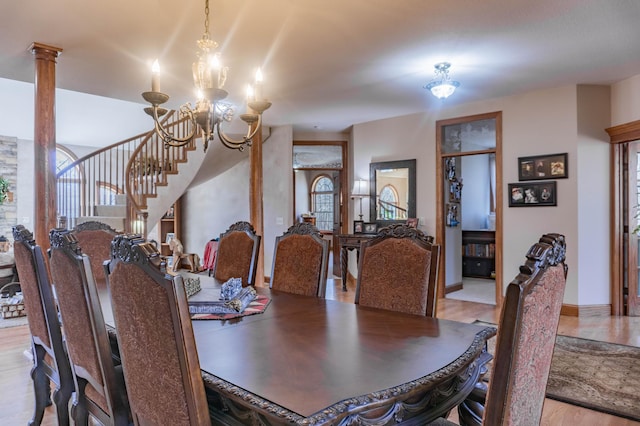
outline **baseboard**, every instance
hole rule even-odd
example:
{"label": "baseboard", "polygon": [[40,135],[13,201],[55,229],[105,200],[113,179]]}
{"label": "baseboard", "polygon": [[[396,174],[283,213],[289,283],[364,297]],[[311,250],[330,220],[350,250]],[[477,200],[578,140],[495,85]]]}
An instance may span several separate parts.
{"label": "baseboard", "polygon": [[561,315],[569,316],[582,317],[611,316],[611,305],[575,305],[563,304],[561,310]]}
{"label": "baseboard", "polygon": [[463,282],[458,282],[460,283],[457,283],[445,286],[445,294],[448,294],[452,292],[458,291],[463,289]]}

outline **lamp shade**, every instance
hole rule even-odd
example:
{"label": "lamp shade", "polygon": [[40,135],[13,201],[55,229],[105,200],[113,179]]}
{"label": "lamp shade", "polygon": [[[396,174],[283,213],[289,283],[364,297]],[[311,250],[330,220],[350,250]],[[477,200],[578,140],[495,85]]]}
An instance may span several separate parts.
{"label": "lamp shade", "polygon": [[351,193],[352,197],[362,197],[369,196],[369,182],[363,179],[358,179],[354,181],[354,183],[353,188]]}

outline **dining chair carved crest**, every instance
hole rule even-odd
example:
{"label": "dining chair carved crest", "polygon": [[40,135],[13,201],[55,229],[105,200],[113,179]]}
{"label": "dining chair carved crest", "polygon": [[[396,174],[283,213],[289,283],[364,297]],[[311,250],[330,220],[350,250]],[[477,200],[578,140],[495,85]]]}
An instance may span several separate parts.
{"label": "dining chair carved crest", "polygon": [[107,224],[97,221],[87,221],[76,225],[72,231],[76,238],[80,247],[82,248],[82,252],[88,256],[96,283],[99,289],[106,289],[106,281],[103,264],[105,261],[110,259],[110,252],[111,242],[118,232]]}
{"label": "dining chair carved crest", "polygon": [[406,224],[395,224],[381,229],[374,239],[361,243],[359,264],[355,298],[355,303],[364,306],[433,317],[436,313],[437,287],[437,267],[441,248],[433,243],[433,238]]}
{"label": "dining chair carved crest", "polygon": [[324,297],[326,290],[326,280],[329,246],[329,240],[323,239],[322,234],[315,226],[307,222],[293,224],[282,236],[276,237],[270,284],[271,289],[298,294],[311,296]]}
{"label": "dining chair carved crest", "polygon": [[[545,234],[527,251],[525,264],[520,266],[519,273],[507,288],[498,328],[495,354],[485,402],[483,389],[480,385],[458,409],[460,424],[507,425],[536,425],[540,423],[565,288],[568,267],[565,263],[566,245],[564,236],[556,233]],[[454,424],[447,420],[439,419],[431,425],[441,426]]]}
{"label": "dining chair carved crest", "polygon": [[219,237],[213,272],[213,276],[218,280],[224,282],[232,278],[241,278],[243,287],[249,286],[255,284],[256,272],[260,246],[261,236],[257,235],[253,227],[249,222],[244,221],[240,221],[233,224],[223,233]]}
{"label": "dining chair carved crest", "polygon": [[98,292],[89,257],[83,253],[75,233],[64,229],[55,229],[50,232],[49,260],[52,279],[56,290],[60,313],[64,327],[64,334],[72,370],[75,380],[75,393],[71,412],[76,425],[89,425],[89,414],[96,418],[104,425],[129,425],[129,411],[126,390],[121,368],[116,368],[112,355],[112,348],[106,329]]}
{"label": "dining chair carved crest", "polygon": [[173,276],[166,273],[166,266],[156,248],[139,235],[122,234],[115,237],[112,243],[111,259],[105,266],[113,314],[132,416],[136,425],[210,425],[210,418],[188,306],[187,295],[180,275]]}
{"label": "dining chair carved crest", "polygon": [[[30,374],[33,381],[35,401],[35,412],[28,425],[40,425],[43,419],[45,407],[53,402],[56,407],[58,425],[69,425],[68,403],[74,388],[74,384],[67,354],[65,350],[56,304],[49,278],[49,273],[41,247],[35,244],[32,233],[20,224],[13,228],[15,262],[20,279],[31,337],[31,345],[33,357],[33,367]],[[50,399],[50,382],[54,382],[55,388]]]}

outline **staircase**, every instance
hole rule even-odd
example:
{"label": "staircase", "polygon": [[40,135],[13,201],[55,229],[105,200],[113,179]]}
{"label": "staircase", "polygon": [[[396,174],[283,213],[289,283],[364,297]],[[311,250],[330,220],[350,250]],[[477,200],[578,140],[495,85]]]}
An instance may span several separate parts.
{"label": "staircase", "polygon": [[[73,228],[76,224],[92,220],[106,223],[119,231],[141,234],[146,237],[148,232],[147,223],[155,224],[163,214],[184,193],[204,159],[204,152],[196,152],[196,137],[183,147],[166,147],[154,130],[103,148],[77,160],[57,173],[57,206],[60,219],[65,221],[68,228]],[[163,126],[177,137],[184,137],[191,132],[190,123],[175,111],[170,111],[163,119]]]}
{"label": "staircase", "polygon": [[126,206],[127,198],[125,194],[117,194],[114,198],[115,204],[111,204],[97,205],[95,208],[95,216],[82,216],[77,218],[75,225],[89,221],[96,221],[104,223],[108,225],[117,231],[124,232],[126,227],[127,206]]}

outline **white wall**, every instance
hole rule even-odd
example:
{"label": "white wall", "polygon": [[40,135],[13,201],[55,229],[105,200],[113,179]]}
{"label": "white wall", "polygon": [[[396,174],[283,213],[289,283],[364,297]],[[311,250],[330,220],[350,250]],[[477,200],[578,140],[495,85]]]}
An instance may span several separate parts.
{"label": "white wall", "polygon": [[297,220],[302,214],[310,212],[311,208],[309,200],[309,190],[310,186],[309,171],[305,170],[294,170],[295,194],[295,219]]}
{"label": "white wall", "polygon": [[603,260],[609,266],[610,239],[609,235],[610,209],[609,205],[610,173],[610,162],[602,160],[610,157],[609,137],[605,130],[610,124],[610,88],[601,86],[578,86],[577,104],[578,108],[578,147],[577,164],[569,165],[576,171],[579,197],[577,206],[578,220],[578,268],[571,268],[570,273],[578,273],[579,284],[578,304],[583,305],[599,304],[610,298],[610,269],[602,265]]}
{"label": "white wall", "polygon": [[273,129],[272,135],[265,145],[263,151],[264,191],[264,233],[263,237],[264,245],[264,270],[266,276],[271,276],[271,269],[276,236],[282,235],[288,228],[294,224],[293,209],[293,134],[291,126],[282,126]]}
{"label": "white wall", "polygon": [[244,159],[234,167],[219,175],[215,178],[189,189],[182,197],[182,229],[184,249],[185,253],[198,253],[202,258],[207,241],[217,237],[228,229],[230,225],[238,221],[249,221],[249,159]]}
{"label": "white wall", "polygon": [[610,126],[615,126],[629,122],[635,121],[640,119],[640,74],[614,84],[611,87],[611,122]]}
{"label": "white wall", "polygon": [[490,185],[489,154],[477,155],[459,157],[462,163],[460,176],[463,178],[463,184],[461,202],[461,225],[463,230],[487,229],[487,217],[490,211]]}

